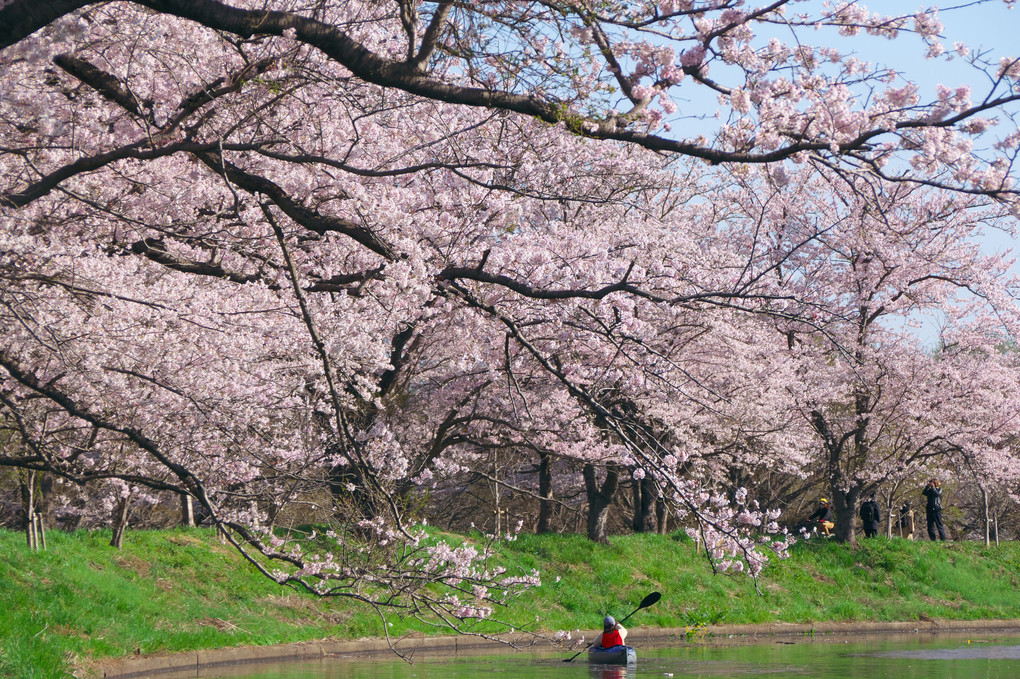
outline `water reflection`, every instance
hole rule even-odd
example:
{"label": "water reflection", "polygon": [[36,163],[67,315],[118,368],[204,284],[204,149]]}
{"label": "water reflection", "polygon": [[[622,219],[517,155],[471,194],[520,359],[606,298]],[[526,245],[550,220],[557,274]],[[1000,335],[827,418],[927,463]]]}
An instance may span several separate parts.
{"label": "water reflection", "polygon": [[589,665],[589,672],[591,679],[635,679],[637,676],[636,666],[612,665]]}
{"label": "water reflection", "polygon": [[351,679],[671,679],[798,679],[802,677],[813,679],[1017,679],[1020,675],[1020,636],[978,640],[930,635],[915,635],[904,640],[873,637],[832,644],[802,637],[793,642],[775,640],[741,645],[710,643],[688,644],[680,642],[672,648],[640,648],[637,666],[603,666],[577,662],[565,663],[563,654],[533,654],[518,652],[503,655],[420,657],[413,666],[393,658],[334,658],[313,662],[196,670],[184,675],[153,675],[151,679],[177,679],[186,675],[189,679]]}
{"label": "water reflection", "polygon": [[1014,679],[1020,676],[1020,646],[1016,637],[999,638],[982,643],[973,643],[965,638],[938,637],[934,635],[918,635],[911,639],[892,641],[876,638],[835,643],[818,643],[812,640],[799,641],[791,645],[775,643],[735,648],[707,647],[644,652],[645,665],[639,667],[639,678],[648,678],[674,672],[675,679],[703,679],[753,677],[809,677],[813,679]]}
{"label": "water reflection", "polygon": [[891,651],[877,654],[879,657],[924,659],[937,660],[995,659],[1001,659],[1020,660],[1020,645],[1009,645],[1001,646],[982,642],[975,644],[969,642],[965,647],[957,648]]}

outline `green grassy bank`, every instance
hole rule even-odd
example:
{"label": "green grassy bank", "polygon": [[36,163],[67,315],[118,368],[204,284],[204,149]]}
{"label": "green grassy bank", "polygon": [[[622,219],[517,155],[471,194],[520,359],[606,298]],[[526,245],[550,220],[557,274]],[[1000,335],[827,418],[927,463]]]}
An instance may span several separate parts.
{"label": "green grassy bank", "polygon": [[[510,569],[539,570],[544,584],[498,615],[525,630],[592,629],[607,611],[622,616],[634,609],[648,592],[662,591],[662,601],[631,619],[633,626],[693,627],[721,623],[914,620],[925,617],[936,619],[1020,618],[1020,543],[988,548],[976,543],[931,543],[877,538],[854,548],[825,540],[796,545],[790,559],[771,564],[759,584],[761,595],[747,576],[715,576],[690,542],[673,537],[640,535],[614,538],[611,546],[597,546],[578,536],[525,536],[500,548]],[[0,613],[0,676],[46,679],[69,676],[71,664],[95,658],[239,645],[261,645],[331,637],[354,638],[379,635],[379,619],[373,611],[336,600],[322,601],[284,589],[260,575],[205,530],[129,532],[121,552],[108,547],[109,532],[49,533],[47,552],[28,552],[22,534],[0,530]],[[392,634],[416,628],[413,622],[393,617]]]}

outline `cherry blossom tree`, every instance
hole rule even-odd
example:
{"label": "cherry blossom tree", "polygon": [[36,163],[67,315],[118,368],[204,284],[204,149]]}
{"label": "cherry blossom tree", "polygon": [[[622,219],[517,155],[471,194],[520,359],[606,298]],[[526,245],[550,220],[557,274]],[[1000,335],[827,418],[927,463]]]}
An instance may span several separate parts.
{"label": "cherry blossom tree", "polygon": [[[1015,276],[1009,272],[1012,262],[1005,254],[984,255],[977,235],[983,230],[1015,228],[1006,208],[999,203],[901,184],[858,180],[850,176],[802,171],[793,176],[759,175],[756,192],[744,181],[733,201],[742,200],[741,217],[767,233],[759,247],[780,253],[783,264],[775,269],[803,303],[813,302],[826,317],[813,327],[800,321],[783,326],[791,355],[803,363],[796,398],[805,420],[817,437],[817,457],[809,464],[826,478],[836,517],[836,538],[852,541],[858,501],[885,483],[946,464],[964,450],[1002,460],[1016,431],[1015,374],[1010,355],[995,348],[1016,333]],[[935,352],[922,347],[909,327],[927,313],[941,313],[945,319],[943,351]],[[1000,465],[1003,474],[1013,474],[1012,462]]]}
{"label": "cherry blossom tree", "polygon": [[[761,536],[778,528],[742,489],[725,487],[725,470],[766,463],[793,471],[804,462],[803,428],[792,425],[790,398],[805,334],[864,352],[875,344],[839,336],[829,321],[847,317],[843,297],[827,298],[787,268],[858,246],[813,230],[789,248],[786,218],[754,222],[753,191],[730,179],[763,165],[771,182],[825,168],[834,177],[868,176],[905,192],[877,209],[890,213],[922,185],[938,196],[973,195],[1015,210],[1012,164],[1020,134],[1010,128],[1018,65],[955,51],[990,78],[985,92],[941,87],[927,104],[912,84],[845,51],[806,42],[808,27],[894,37],[913,32],[934,59],[941,54],[935,9],[902,18],[872,15],[854,2],[808,8],[800,15],[786,1],[753,8],[730,2],[588,5],[512,3],[218,2],[214,0],[0,2],[0,140],[1,402],[24,449],[1,463],[56,474],[72,482],[192,496],[259,569],[291,585],[438,616],[445,623],[480,615],[532,580],[488,569],[482,550],[427,543],[405,520],[401,498],[415,486],[477,466],[480,454],[496,446],[544,453],[654,481],[662,499],[694,524],[716,567],[760,570],[770,549],[781,554],[789,541]],[[268,530],[280,506],[328,489],[337,526],[310,552]],[[692,89],[719,98],[718,128],[685,136],[681,102]],[[783,246],[759,251],[759,235]]]}

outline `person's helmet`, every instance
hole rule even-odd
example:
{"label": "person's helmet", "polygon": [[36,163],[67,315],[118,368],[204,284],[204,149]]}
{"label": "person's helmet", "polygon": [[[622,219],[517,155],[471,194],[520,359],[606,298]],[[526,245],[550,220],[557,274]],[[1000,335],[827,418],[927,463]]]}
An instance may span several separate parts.
{"label": "person's helmet", "polygon": [[611,615],[607,615],[604,619],[604,630],[610,630],[616,627],[616,621]]}
{"label": "person's helmet", "polygon": [[823,504],[828,504],[829,501],[825,498],[820,498],[819,502]]}

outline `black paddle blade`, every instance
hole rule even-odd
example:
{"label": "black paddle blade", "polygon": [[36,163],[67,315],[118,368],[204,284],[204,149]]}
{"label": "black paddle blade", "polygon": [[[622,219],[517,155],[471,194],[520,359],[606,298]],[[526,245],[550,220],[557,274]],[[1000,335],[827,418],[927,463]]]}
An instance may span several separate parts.
{"label": "black paddle blade", "polygon": [[653,592],[645,597],[636,609],[619,621],[621,623],[625,621],[639,611],[656,603],[661,598],[661,594],[658,592]]}

